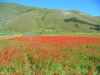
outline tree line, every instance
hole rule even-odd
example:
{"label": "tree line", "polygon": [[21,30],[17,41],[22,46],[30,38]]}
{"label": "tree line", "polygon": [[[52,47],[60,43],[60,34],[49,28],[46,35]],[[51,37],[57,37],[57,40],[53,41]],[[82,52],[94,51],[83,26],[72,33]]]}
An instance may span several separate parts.
{"label": "tree line", "polygon": [[89,29],[94,29],[100,31],[100,25],[98,24],[94,24],[83,21],[78,19],[74,17],[72,17],[70,18],[62,20],[65,22],[74,22],[83,24],[92,25],[90,26],[95,26],[95,28],[91,28]]}

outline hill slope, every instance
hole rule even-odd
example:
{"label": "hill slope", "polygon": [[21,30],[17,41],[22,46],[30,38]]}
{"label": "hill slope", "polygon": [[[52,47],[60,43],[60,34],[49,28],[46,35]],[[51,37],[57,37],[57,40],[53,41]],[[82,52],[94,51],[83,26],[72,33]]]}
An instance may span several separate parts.
{"label": "hill slope", "polygon": [[[40,33],[51,32],[51,33],[54,32],[92,32],[96,31],[94,32],[99,32],[99,29],[98,28],[100,27],[99,23],[100,25],[100,19],[92,16],[80,11],[72,10],[61,10],[41,8],[37,8],[33,9],[32,7],[32,11],[29,7],[27,7],[28,9],[25,14],[25,10],[24,9],[22,10],[23,9],[19,10],[22,11],[24,10],[24,13],[20,13],[23,15],[21,15],[7,24],[3,25],[3,28],[10,30],[14,30],[22,32],[26,32],[31,31]],[[64,20],[68,20],[71,19],[71,20],[67,22]],[[72,19],[75,18],[75,20]],[[16,8],[11,8],[14,9]]]}
{"label": "hill slope", "polygon": [[96,16],[96,19],[97,17],[100,21],[100,16]]}
{"label": "hill slope", "polygon": [[22,15],[22,14],[31,9],[33,9],[33,7],[30,7],[21,5],[14,3],[10,3],[0,2],[0,24],[4,24],[2,25],[9,23],[14,19],[18,18],[18,16]]}

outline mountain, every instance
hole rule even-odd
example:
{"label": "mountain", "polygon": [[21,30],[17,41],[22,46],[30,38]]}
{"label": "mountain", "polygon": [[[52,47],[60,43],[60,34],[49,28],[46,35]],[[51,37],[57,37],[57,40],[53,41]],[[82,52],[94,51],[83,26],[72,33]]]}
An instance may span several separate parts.
{"label": "mountain", "polygon": [[0,24],[3,23],[1,24],[6,24],[10,22],[14,19],[19,18],[17,17],[23,14],[27,11],[31,9],[33,9],[33,7],[30,7],[21,5],[14,3],[10,3],[0,2]]}
{"label": "mountain", "polygon": [[[74,10],[62,10],[52,9],[42,8],[30,7],[21,5],[14,3],[1,3],[0,5],[3,5],[1,6],[0,7],[3,10],[0,9],[1,12],[2,11],[2,13],[0,12],[0,15],[3,15],[1,16],[7,18],[2,21],[3,23],[2,28],[9,30],[13,30],[23,32],[27,32],[31,31],[29,32],[44,33],[65,32],[100,32],[100,19],[96,17],[90,15],[80,11]],[[9,21],[5,23],[3,21]],[[4,14],[5,12],[5,15],[2,14]],[[7,13],[8,12],[10,13]]]}
{"label": "mountain", "polygon": [[96,16],[96,18],[100,19],[100,16]]}

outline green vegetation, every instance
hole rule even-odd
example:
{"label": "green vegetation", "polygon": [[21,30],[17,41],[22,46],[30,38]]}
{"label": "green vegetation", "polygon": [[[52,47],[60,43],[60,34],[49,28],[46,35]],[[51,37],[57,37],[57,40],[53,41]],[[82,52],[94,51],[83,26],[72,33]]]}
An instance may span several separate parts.
{"label": "green vegetation", "polygon": [[[78,20],[77,18],[73,17],[68,19],[65,19],[63,20],[64,22],[75,22],[75,23],[87,24],[88,25],[94,26],[94,28],[90,28],[90,29],[94,29],[100,31],[100,25],[99,24],[92,24],[84,21],[86,21]],[[75,25],[76,27],[79,28],[79,26],[77,24]],[[95,28],[96,27],[96,28]]]}
{"label": "green vegetation", "polygon": [[[62,33],[60,34],[67,33],[71,33],[69,32],[76,33],[95,33],[93,32],[98,33],[100,32],[100,21],[98,17],[94,17],[80,11],[72,10],[60,10],[52,9],[42,8],[30,7],[21,5],[14,3],[0,3],[0,27],[1,31],[3,29],[11,31],[9,30],[11,30],[20,32],[25,33],[30,32],[30,34],[32,33],[39,35],[55,34]],[[67,20],[68,22],[65,21]]]}
{"label": "green vegetation", "polygon": [[100,19],[100,16],[96,16],[96,18]]}
{"label": "green vegetation", "polygon": [[0,40],[5,39],[12,38],[13,37],[22,36],[23,34],[19,32],[12,31],[4,30],[0,30]]}
{"label": "green vegetation", "polygon": [[25,12],[30,10],[31,9],[35,9],[35,8],[21,5],[14,3],[10,3],[0,2],[0,25],[4,25],[9,23],[13,21],[13,20],[17,18],[21,15],[25,13]]}

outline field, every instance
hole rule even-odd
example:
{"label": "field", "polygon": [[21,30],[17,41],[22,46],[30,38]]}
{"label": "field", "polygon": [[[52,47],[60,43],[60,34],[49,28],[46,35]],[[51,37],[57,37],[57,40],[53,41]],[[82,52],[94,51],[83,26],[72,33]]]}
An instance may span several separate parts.
{"label": "field", "polygon": [[5,39],[6,39],[14,37],[22,36],[23,34],[19,32],[15,32],[5,31],[0,31],[0,40]]}
{"label": "field", "polygon": [[100,38],[76,36],[19,36],[21,37],[16,37],[3,40],[0,41],[0,75],[100,75]]}
{"label": "field", "polygon": [[4,2],[0,2],[0,75],[100,75],[100,24],[100,16],[93,16],[89,14],[79,10],[69,10],[53,9],[37,7],[33,7],[22,5],[15,3]]}

